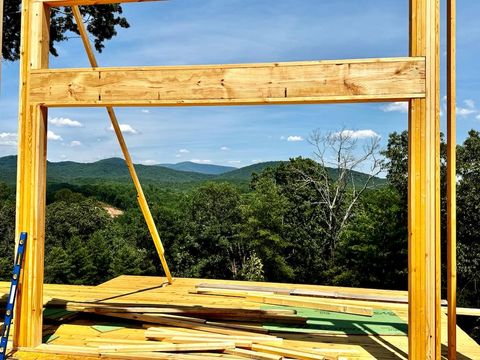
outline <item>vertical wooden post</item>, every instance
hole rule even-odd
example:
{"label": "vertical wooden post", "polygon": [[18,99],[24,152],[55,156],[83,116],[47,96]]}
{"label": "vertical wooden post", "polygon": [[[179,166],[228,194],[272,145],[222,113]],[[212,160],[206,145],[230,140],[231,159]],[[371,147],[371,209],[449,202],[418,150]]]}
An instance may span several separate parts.
{"label": "vertical wooden post", "polygon": [[435,57],[434,64],[435,67],[432,73],[432,77],[434,77],[434,82],[431,89],[435,97],[434,113],[435,121],[435,194],[436,201],[435,214],[435,297],[435,317],[436,321],[435,326],[435,356],[437,360],[441,360],[441,348],[442,344],[441,329],[442,331],[441,318],[442,314],[441,307],[441,219],[441,162],[440,109],[441,107],[440,90],[440,22],[441,18],[440,13],[440,4],[441,0],[435,0],[435,8],[431,10],[434,11],[435,23],[435,43],[431,56]]}
{"label": "vertical wooden post", "polygon": [[456,0],[448,0],[447,3],[447,290],[448,312],[448,360],[456,360],[456,288],[457,284],[456,275]]}
{"label": "vertical wooden post", "polygon": [[440,271],[439,262],[440,258],[439,223],[439,120],[439,0],[410,0],[410,56],[424,56],[426,60],[426,99],[411,99],[409,114],[409,251],[409,358],[431,360],[440,358]]}
{"label": "vertical wooden post", "polygon": [[49,43],[49,10],[40,2],[35,2],[31,0],[24,0],[22,4],[22,12],[20,76],[19,135],[17,179],[17,207],[16,230],[17,234],[23,231],[28,232],[29,240],[27,244],[24,262],[22,282],[19,287],[14,319],[14,347],[32,347],[41,344],[42,336],[44,244],[45,230],[46,156],[47,132],[47,109],[37,105],[31,105],[28,100],[29,78],[29,71],[48,67]]}

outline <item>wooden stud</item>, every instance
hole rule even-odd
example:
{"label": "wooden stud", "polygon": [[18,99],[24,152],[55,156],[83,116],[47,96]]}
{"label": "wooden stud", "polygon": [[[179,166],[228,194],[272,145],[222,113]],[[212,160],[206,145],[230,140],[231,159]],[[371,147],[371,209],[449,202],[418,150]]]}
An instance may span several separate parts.
{"label": "wooden stud", "polygon": [[441,106],[440,101],[440,21],[440,0],[435,0],[434,10],[435,20],[434,26],[435,28],[434,44],[431,56],[435,59],[434,63],[435,69],[432,75],[434,82],[429,90],[435,97],[434,107],[435,129],[435,199],[436,203],[435,212],[435,241],[434,245],[435,251],[435,344],[435,356],[437,360],[441,360],[442,346],[441,326],[442,318],[441,306],[443,305],[441,297],[442,286],[441,281],[441,189],[441,139],[440,110]]}
{"label": "wooden stud", "polygon": [[198,289],[193,293],[216,296],[241,297],[248,301],[273,305],[290,306],[296,306],[316,309],[320,310],[368,316],[373,316],[373,308],[364,306],[350,305],[335,303],[327,303],[315,298],[298,296],[280,295],[257,292],[241,292],[233,290],[209,289],[211,290],[203,290]]}
{"label": "wooden stud", "polygon": [[325,358],[324,356],[320,355],[310,352],[285,348],[274,346],[265,345],[257,344],[253,344],[251,349],[254,351],[262,352],[279,355],[289,358],[299,359],[306,360],[324,360]]}
{"label": "wooden stud", "polygon": [[179,341],[188,338],[190,342],[200,342],[227,341],[231,341],[235,342],[240,341],[260,343],[268,343],[283,342],[283,338],[279,338],[260,336],[248,336],[226,335],[219,334],[197,333],[189,333],[179,334],[178,332],[170,334],[156,331],[145,331],[145,337],[150,340],[159,340],[176,343],[174,342]]}
{"label": "wooden stud", "polygon": [[[456,315],[469,316],[476,317],[480,317],[480,308],[470,308],[456,307],[455,311]],[[449,309],[448,311],[448,307],[442,307],[442,312],[448,315]],[[456,351],[455,354],[456,356]]]}
{"label": "wooden stud", "polygon": [[261,352],[260,352],[244,349],[234,348],[236,349],[227,349],[226,348],[225,353],[233,355],[237,355],[244,358],[260,360],[283,360],[283,356]]}
{"label": "wooden stud", "polygon": [[409,114],[409,270],[409,358],[433,360],[440,357],[440,313],[439,230],[439,46],[438,37],[439,5],[438,0],[411,0],[410,42],[410,56],[426,56],[426,99],[411,99]]}
{"label": "wooden stud", "polygon": [[191,351],[210,351],[230,349],[235,348],[235,343],[232,341],[220,341],[218,342],[192,343],[186,344],[154,343],[150,345],[141,345],[137,344],[129,345],[122,345],[118,344],[114,345],[102,345],[98,346],[99,353],[124,352],[130,352],[134,353],[141,352],[168,352]]}
{"label": "wooden stud", "polygon": [[[120,353],[122,352],[110,353],[100,353],[98,348],[90,348],[83,346],[52,345],[48,344],[43,344],[35,348],[21,348],[20,351],[27,353],[33,353],[38,356],[38,354],[44,355],[46,354],[59,355],[60,358],[64,358],[73,359],[78,357],[92,359],[92,358],[111,359],[140,360],[164,359],[165,360],[205,360],[208,358],[202,354],[200,355],[187,354],[183,353],[177,354],[173,353],[151,352],[140,352],[134,353],[130,352]],[[54,356],[48,357],[41,356],[40,359],[46,359],[55,358]]]}
{"label": "wooden stud", "polygon": [[74,106],[193,106],[291,104],[384,101],[405,101],[411,98],[423,98],[425,94],[425,59],[421,57],[397,58],[254,64],[152,67],[38,70],[32,74],[32,86],[29,100],[49,107]]}
{"label": "wooden stud", "polygon": [[47,112],[46,108],[36,105],[31,105],[28,99],[31,69],[39,69],[48,67],[49,42],[49,9],[43,3],[36,3],[29,0],[23,0],[22,8],[20,78],[19,133],[17,176],[17,193],[16,234],[27,231],[29,238],[27,244],[21,281],[19,286],[15,311],[13,342],[15,348],[19,346],[37,346],[42,342],[43,282],[45,223],[46,179]]}
{"label": "wooden stud", "polygon": [[456,304],[456,289],[457,285],[456,272],[456,163],[456,0],[448,0],[447,3],[447,291],[448,313],[448,360],[455,360],[457,359],[456,322],[457,311]]}
{"label": "wooden stud", "polygon": [[359,294],[337,291],[328,291],[310,290],[294,288],[288,288],[274,287],[250,285],[234,285],[210,283],[202,283],[195,286],[198,291],[221,289],[230,291],[263,292],[284,295],[307,296],[317,298],[327,298],[347,300],[356,300],[378,302],[401,303],[408,303],[408,297],[402,297],[386,296],[366,294]]}
{"label": "wooden stud", "polygon": [[[182,320],[179,317],[175,318],[173,316],[159,315],[131,314],[122,313],[108,313],[104,316],[134,320],[145,323],[157,324],[169,326],[180,327],[214,333],[228,335],[250,336],[254,334],[252,331],[237,330],[218,325],[215,323],[203,321],[200,318],[195,321]],[[267,335],[263,335],[267,338],[275,338]]]}
{"label": "wooden stud", "polygon": [[[143,215],[152,238],[157,252],[168,281],[171,285],[173,281],[165,256],[165,251],[147,201],[137,174],[123,135],[114,110],[112,107],[107,106],[106,109],[108,114],[122,151],[130,174],[137,192],[137,198]],[[98,65],[86,31],[80,11],[78,6],[73,6],[72,9],[77,25],[79,31],[90,63],[93,68],[99,67]]]}

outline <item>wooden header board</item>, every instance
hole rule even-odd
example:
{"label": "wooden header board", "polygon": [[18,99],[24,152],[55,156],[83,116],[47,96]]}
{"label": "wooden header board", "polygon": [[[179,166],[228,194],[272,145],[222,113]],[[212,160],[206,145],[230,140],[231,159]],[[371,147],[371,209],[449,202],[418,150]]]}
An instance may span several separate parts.
{"label": "wooden header board", "polygon": [[50,107],[69,106],[138,106],[227,105],[284,104],[383,101],[404,101],[425,96],[425,58],[403,58],[280,63],[227,65],[164,67],[73,69],[52,70],[44,69],[31,71],[30,102]]}

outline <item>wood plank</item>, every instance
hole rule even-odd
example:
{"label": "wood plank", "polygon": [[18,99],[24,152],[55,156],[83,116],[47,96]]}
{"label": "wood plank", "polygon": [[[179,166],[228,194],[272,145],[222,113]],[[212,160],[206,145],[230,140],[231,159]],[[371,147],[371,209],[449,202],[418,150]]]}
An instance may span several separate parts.
{"label": "wood plank", "polygon": [[118,344],[112,345],[102,345],[98,346],[99,353],[124,352],[134,352],[132,353],[141,352],[174,352],[197,351],[212,351],[230,349],[235,348],[235,343],[231,341],[222,341],[220,342],[213,342],[197,343],[183,344],[153,343],[150,345],[141,345],[137,344],[131,345],[122,345]]}
{"label": "wood plank", "polygon": [[[152,352],[138,352],[134,353],[130,352],[104,353],[99,352],[98,348],[88,348],[84,346],[51,345],[43,344],[35,348],[20,348],[19,350],[26,354],[22,354],[22,358],[31,360],[37,354],[48,354],[48,356],[38,358],[47,360],[60,359],[64,360],[69,359],[95,359],[99,358],[106,359],[126,359],[130,360],[149,359],[187,360],[207,360],[207,357],[201,355]],[[216,358],[215,354],[212,354],[211,358]],[[58,357],[54,357],[51,355],[58,355]],[[18,356],[18,351],[14,356]]]}
{"label": "wood plank", "polygon": [[138,352],[136,353],[102,353],[101,356],[102,359],[114,359],[137,360],[150,360],[154,359],[171,360],[202,360],[221,359],[242,360],[242,358],[226,355],[222,353],[205,353],[205,352],[194,354],[196,353],[172,353],[150,352]]}
{"label": "wood plank", "polygon": [[203,283],[196,285],[196,290],[214,289],[218,289],[242,291],[266,292],[284,295],[291,295],[306,296],[324,298],[371,301],[394,303],[408,303],[408,297],[404,296],[400,297],[365,294],[348,293],[336,291],[329,291],[309,290],[294,288],[290,289],[286,288],[262,286],[242,285],[216,284],[210,283]]}
{"label": "wood plank", "polygon": [[236,349],[229,349],[225,350],[225,353],[234,355],[238,355],[245,358],[260,360],[281,360],[284,358],[280,355],[278,355],[266,353],[255,351],[244,349],[234,348]]}
{"label": "wood plank", "polygon": [[187,337],[193,341],[197,342],[202,341],[234,341],[241,340],[258,343],[277,342],[281,342],[284,340],[281,338],[269,336],[253,335],[248,336],[234,335],[210,334],[201,332],[195,333],[182,333],[178,331],[176,332],[149,330],[144,332],[147,339],[159,340],[163,340],[167,339],[169,341],[173,339],[178,339]]}
{"label": "wood plank", "polygon": [[279,355],[292,358],[306,360],[321,360],[325,359],[324,356],[304,351],[294,350],[287,348],[256,344],[252,344],[252,350],[255,351],[262,352]]}
{"label": "wood plank", "polygon": [[373,309],[369,307],[358,306],[352,305],[334,304],[330,303],[324,303],[306,298],[302,298],[298,296],[248,296],[246,300],[253,301],[268,304],[290,306],[296,306],[305,307],[323,310],[367,316],[373,316]]}
{"label": "wood plank", "polygon": [[14,317],[13,346],[36,346],[41,343],[42,333],[43,287],[45,224],[46,181],[47,109],[38,105],[33,106],[29,103],[28,96],[32,69],[48,68],[49,40],[49,24],[50,14],[49,9],[42,4],[23,1],[22,9],[20,79],[19,130],[17,175],[16,242],[21,232],[27,232],[28,236],[23,267],[23,276],[20,278]]}
{"label": "wood plank", "polygon": [[[456,184],[457,180],[456,171],[456,148],[457,144],[456,135],[456,0],[447,0],[447,181],[447,270],[447,290],[448,312],[448,360],[456,360],[457,356],[456,322],[457,312],[460,314],[456,306],[457,275],[456,262]],[[480,317],[480,309],[476,314]]]}
{"label": "wood plank", "polygon": [[243,292],[231,290],[213,289],[204,291],[197,288],[196,293],[208,295],[220,296],[241,297],[246,299],[247,301],[256,302],[273,305],[292,306],[296,306],[336,312],[347,313],[359,315],[372,316],[373,314],[373,308],[364,306],[359,306],[336,303],[327,303],[320,300],[308,297],[285,295],[280,295],[257,292]]}
{"label": "wood plank", "polygon": [[[480,309],[478,308],[470,308],[456,307],[455,312],[456,315],[467,316],[480,317]],[[448,314],[449,308],[445,307],[442,307],[442,311],[447,314]]]}
{"label": "wood plank", "polygon": [[409,114],[409,243],[409,359],[440,359],[440,305],[439,206],[439,45],[438,41],[439,27],[439,7],[438,0],[411,0],[410,39],[410,56],[426,56],[426,99],[411,99]]}
{"label": "wood plank", "polygon": [[172,314],[197,317],[205,319],[240,320],[246,321],[269,322],[294,323],[298,324],[305,323],[306,319],[296,315],[294,310],[284,310],[270,309],[273,311],[259,309],[255,310],[231,309],[209,308],[184,309],[172,307],[168,308],[164,307],[144,307],[108,306],[104,304],[86,306],[72,304],[66,305],[66,309],[99,314],[108,313],[131,313],[154,314]]}
{"label": "wood plank", "polygon": [[239,360],[243,360],[242,358],[216,353],[197,353],[199,354],[191,353],[172,353],[150,352],[146,352],[140,353],[102,353],[101,356],[102,359],[114,359],[137,360],[150,360],[154,359],[171,360],[200,360],[223,359]]}
{"label": "wood plank", "polygon": [[139,314],[117,313],[107,313],[106,316],[126,319],[155,324],[159,324],[171,326],[176,326],[191,329],[199,330],[207,332],[231,335],[242,335],[247,336],[255,334],[251,331],[236,330],[213,324],[199,321],[191,321],[174,318],[163,315],[147,315]]}
{"label": "wood plank", "polygon": [[398,101],[425,97],[425,62],[424,58],[396,58],[256,64],[163,67],[145,67],[39,70],[31,74],[30,101],[51,107],[66,106],[160,106],[288,104],[350,102],[383,101]]}

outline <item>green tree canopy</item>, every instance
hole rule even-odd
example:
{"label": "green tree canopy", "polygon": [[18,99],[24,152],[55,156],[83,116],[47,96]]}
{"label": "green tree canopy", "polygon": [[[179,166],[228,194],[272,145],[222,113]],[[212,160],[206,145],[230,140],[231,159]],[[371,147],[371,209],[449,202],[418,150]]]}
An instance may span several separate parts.
{"label": "green tree canopy", "polygon": [[186,199],[183,210],[184,216],[184,232],[180,241],[175,244],[174,249],[175,262],[181,275],[196,277],[218,277],[225,278],[232,277],[232,268],[236,250],[235,242],[238,235],[238,230],[241,218],[240,207],[240,193],[233,185],[226,183],[216,183],[210,182],[192,191]]}
{"label": "green tree canopy", "polygon": [[[117,27],[128,28],[129,24],[125,17],[121,16],[122,12],[122,7],[118,4],[110,4],[112,5],[81,6],[80,9],[85,19],[87,30],[94,39],[94,45],[97,51],[101,52],[105,45],[105,40],[111,40],[117,33]],[[3,21],[4,27],[2,54],[4,59],[11,61],[17,60],[20,55],[21,4],[21,0],[5,0]],[[56,43],[68,40],[70,32],[75,34],[79,34],[71,9],[67,7],[62,7],[58,8],[53,8],[51,14],[50,39],[50,51],[52,55],[57,56]]]}

